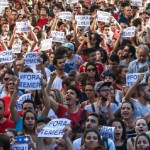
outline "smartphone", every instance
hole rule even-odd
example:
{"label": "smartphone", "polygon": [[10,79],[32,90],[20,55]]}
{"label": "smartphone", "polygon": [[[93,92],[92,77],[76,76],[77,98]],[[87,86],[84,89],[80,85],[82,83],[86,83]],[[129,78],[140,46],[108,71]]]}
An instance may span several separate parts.
{"label": "smartphone", "polygon": [[30,136],[16,136],[16,143],[30,143],[31,141],[31,140]]}

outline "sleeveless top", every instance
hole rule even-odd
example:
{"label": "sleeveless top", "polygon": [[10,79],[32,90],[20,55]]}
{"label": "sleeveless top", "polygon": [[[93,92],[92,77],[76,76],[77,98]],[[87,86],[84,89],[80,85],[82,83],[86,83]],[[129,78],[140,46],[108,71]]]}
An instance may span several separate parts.
{"label": "sleeveless top", "polygon": [[125,140],[123,144],[120,146],[115,146],[116,148],[116,150],[127,150],[127,140]]}

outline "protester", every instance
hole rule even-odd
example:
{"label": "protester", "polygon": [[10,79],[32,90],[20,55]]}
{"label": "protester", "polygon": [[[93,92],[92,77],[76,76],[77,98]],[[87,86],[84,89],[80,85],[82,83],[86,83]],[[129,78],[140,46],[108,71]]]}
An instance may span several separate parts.
{"label": "protester", "polygon": [[[149,107],[150,93],[149,87],[150,47],[150,3],[147,1],[127,1],[121,0],[117,1],[103,0],[30,0],[27,1],[23,0],[4,0],[0,2],[0,68],[0,97],[2,101],[0,128],[3,128],[2,133],[7,134],[6,128],[11,128],[17,131],[17,135],[9,134],[15,138],[10,139],[12,148],[17,149],[27,149],[25,145],[33,149],[39,148],[44,150],[57,149],[72,149],[72,141],[84,135],[83,145],[76,149],[107,149],[107,143],[105,146],[98,142],[98,136],[96,132],[100,131],[102,141],[106,142],[108,137],[113,139],[111,149],[123,149],[131,150],[135,145],[137,149],[149,148],[149,144],[143,148],[136,144],[131,144],[131,139],[125,140],[131,137],[136,141],[138,136],[148,131],[144,117],[147,121],[149,127],[150,105]],[[108,124],[115,117],[116,119],[121,118],[126,125],[126,139],[118,140],[120,144],[112,137],[117,130],[109,126],[103,128],[100,126],[95,127],[97,131],[93,132],[83,133],[86,129],[86,120],[89,114],[94,112],[100,116],[103,114]],[[63,136],[63,129],[58,128],[60,124],[66,125],[66,120],[62,119],[68,119],[67,122],[71,126],[73,135]],[[93,147],[91,147],[86,137],[90,134],[97,138]],[[45,120],[45,118],[51,119],[45,123],[37,133],[38,128],[37,124],[39,120]],[[31,142],[19,142],[27,138]],[[144,129],[139,132],[138,124]],[[61,122],[56,126],[50,126],[57,122]],[[134,124],[138,117],[142,118]],[[5,120],[10,122],[5,125]],[[41,135],[40,139],[36,137]],[[54,143],[56,137],[58,140]],[[18,137],[22,132],[22,136]]]}

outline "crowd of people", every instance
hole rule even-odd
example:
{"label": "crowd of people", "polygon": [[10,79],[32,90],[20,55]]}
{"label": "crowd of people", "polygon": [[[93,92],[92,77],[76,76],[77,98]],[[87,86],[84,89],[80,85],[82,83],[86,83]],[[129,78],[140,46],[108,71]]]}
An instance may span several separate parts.
{"label": "crowd of people", "polygon": [[[0,149],[7,150],[11,150],[15,144],[25,144],[18,140],[18,136],[24,138],[28,137],[30,142],[26,142],[29,150],[126,150],[150,150],[150,76],[149,72],[150,68],[150,3],[145,0],[138,1],[134,0],[61,0],[8,0],[0,2],[0,67]],[[38,137],[38,135],[45,125],[55,118],[66,118],[71,120],[71,124],[66,126],[63,130],[63,137],[54,138],[52,137]],[[20,80],[18,75],[21,73],[41,73],[41,90],[19,89]],[[42,41],[52,38],[52,31],[64,32],[65,38],[63,42],[52,41],[51,47],[43,51],[40,47],[43,47]],[[21,47],[19,52],[13,54],[14,61],[3,63],[1,54],[6,51],[12,50],[14,45],[17,41],[21,41]],[[25,65],[25,55],[30,52],[38,53],[40,60],[40,64],[34,65]],[[113,139],[100,134],[100,130],[103,126],[114,127]],[[85,26],[79,25],[76,18],[80,15],[83,16],[87,15],[90,16],[90,26]],[[17,101],[21,96],[31,92],[31,99],[25,99],[22,104],[20,112],[16,107]],[[20,22],[28,22],[28,32],[18,32],[16,24]],[[97,12],[100,11],[110,13],[109,21],[105,21],[104,17],[100,22]],[[136,33],[125,37],[122,36],[124,31],[129,27],[134,27]],[[71,12],[70,20],[60,18],[60,12]],[[133,74],[133,78],[137,77],[131,85],[127,87],[127,81],[132,80],[126,77],[127,74]],[[2,6],[7,3],[9,6]]]}

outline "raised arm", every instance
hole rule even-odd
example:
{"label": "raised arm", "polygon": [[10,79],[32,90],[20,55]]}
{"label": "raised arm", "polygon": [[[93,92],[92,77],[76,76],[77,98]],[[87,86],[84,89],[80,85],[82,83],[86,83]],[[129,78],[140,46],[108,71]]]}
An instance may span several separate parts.
{"label": "raised arm", "polygon": [[43,118],[47,118],[48,113],[50,109],[51,108],[55,113],[57,111],[58,107],[58,103],[50,97],[48,95],[45,88],[45,85],[42,85],[42,90],[44,105],[44,107],[41,114]]}
{"label": "raised arm", "polygon": [[137,80],[128,90],[125,96],[125,100],[130,101],[131,101],[131,96],[133,95],[134,91],[136,91],[137,86],[138,86],[143,79],[144,78],[144,74],[140,74]]}
{"label": "raised arm", "polygon": [[18,90],[19,80],[17,80],[16,83],[15,90],[11,98],[10,105],[11,118],[14,122],[16,124],[19,118],[19,116],[18,112],[16,108],[16,102],[18,98],[18,94],[19,88]]}

